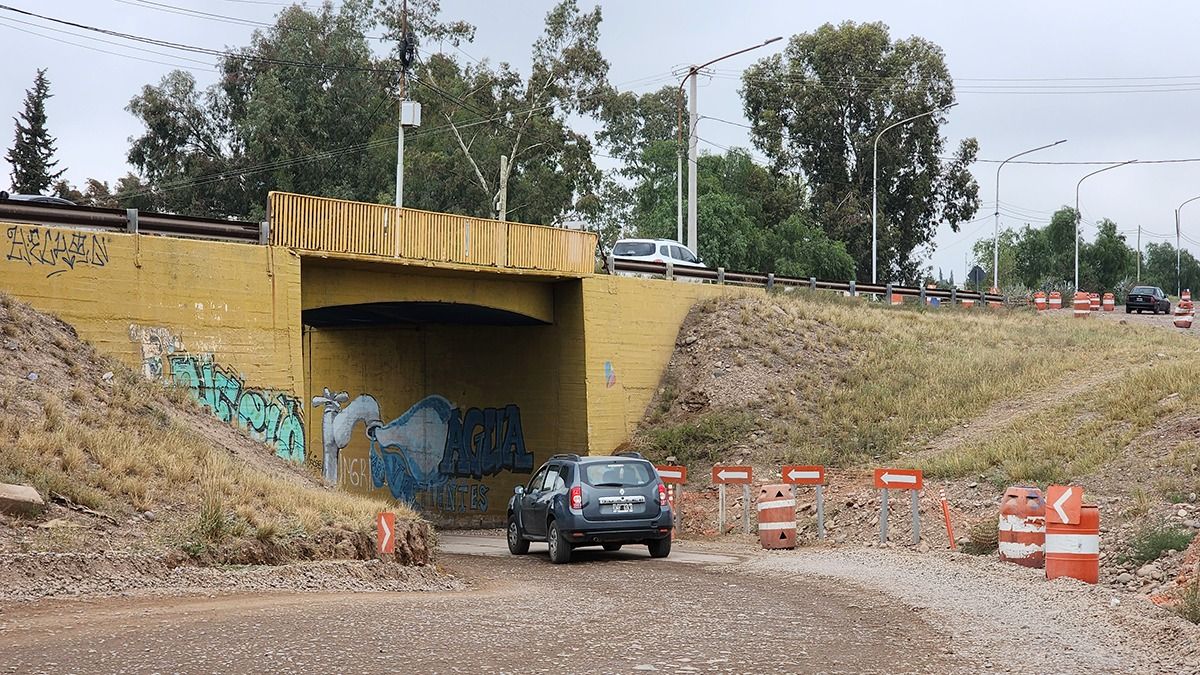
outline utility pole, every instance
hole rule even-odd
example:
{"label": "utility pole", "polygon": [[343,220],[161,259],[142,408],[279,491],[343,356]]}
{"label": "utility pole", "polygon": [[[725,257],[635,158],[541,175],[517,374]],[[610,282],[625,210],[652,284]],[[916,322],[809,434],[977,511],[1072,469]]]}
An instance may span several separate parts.
{"label": "utility pole", "polygon": [[1140,223],[1138,227],[1137,242],[1137,262],[1136,281],[1140,283],[1140,273],[1141,251],[1140,245],[1141,237],[1141,226]]}
{"label": "utility pole", "polygon": [[407,71],[415,59],[415,40],[409,31],[407,19],[407,0],[403,0],[402,9],[402,31],[399,48],[401,68],[399,84],[397,154],[395,193],[395,207],[403,208],[403,200],[405,136],[405,126],[420,126],[420,104],[407,100],[406,81]]}
{"label": "utility pole", "polygon": [[683,160],[682,125],[682,86],[678,89],[677,104],[677,134],[678,138],[677,147],[677,223],[676,240],[687,245],[684,239],[683,220]]}

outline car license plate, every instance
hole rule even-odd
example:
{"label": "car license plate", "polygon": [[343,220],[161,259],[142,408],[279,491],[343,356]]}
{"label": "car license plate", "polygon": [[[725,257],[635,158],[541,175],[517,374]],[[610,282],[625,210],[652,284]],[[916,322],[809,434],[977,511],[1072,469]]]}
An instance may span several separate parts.
{"label": "car license plate", "polygon": [[613,513],[629,513],[633,512],[633,504],[623,504],[619,503],[613,505]]}

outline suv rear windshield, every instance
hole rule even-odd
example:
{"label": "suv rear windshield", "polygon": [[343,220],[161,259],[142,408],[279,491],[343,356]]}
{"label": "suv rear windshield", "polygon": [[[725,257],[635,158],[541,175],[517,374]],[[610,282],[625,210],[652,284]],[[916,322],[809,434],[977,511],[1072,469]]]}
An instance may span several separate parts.
{"label": "suv rear windshield", "polygon": [[653,255],[655,251],[655,244],[648,242],[618,242],[613,249],[613,255],[618,256],[644,256]]}
{"label": "suv rear windshield", "polygon": [[1139,286],[1133,288],[1130,292],[1132,294],[1149,295],[1153,295],[1155,292],[1155,287]]}
{"label": "suv rear windshield", "polygon": [[641,461],[613,461],[611,462],[597,462],[585,464],[582,472],[583,480],[588,484],[595,487],[629,487],[645,485],[652,481],[653,474],[648,463]]}

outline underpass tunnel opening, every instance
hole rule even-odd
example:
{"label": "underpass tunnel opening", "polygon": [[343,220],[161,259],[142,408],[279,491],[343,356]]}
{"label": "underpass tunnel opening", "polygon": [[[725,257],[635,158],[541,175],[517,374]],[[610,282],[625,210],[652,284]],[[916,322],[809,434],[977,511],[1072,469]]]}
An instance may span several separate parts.
{"label": "underpass tunnel opening", "polygon": [[540,464],[557,452],[587,452],[587,438],[581,285],[578,280],[559,280],[522,286],[516,295],[510,283],[489,289],[474,280],[469,298],[451,282],[444,293],[455,301],[438,301],[436,283],[403,299],[385,299],[391,289],[379,286],[367,301],[315,305],[321,298],[306,295],[302,312],[306,385],[313,408],[307,428],[309,447],[321,455],[323,472],[344,489],[404,502],[439,525],[470,527],[502,524],[514,486],[526,483]]}

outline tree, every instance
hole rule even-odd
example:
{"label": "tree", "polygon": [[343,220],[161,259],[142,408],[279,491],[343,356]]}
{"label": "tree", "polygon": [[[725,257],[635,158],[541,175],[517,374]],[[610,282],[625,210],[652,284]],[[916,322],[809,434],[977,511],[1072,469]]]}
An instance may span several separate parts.
{"label": "tree", "polygon": [[31,194],[43,194],[64,174],[66,170],[52,171],[59,164],[54,158],[56,140],[48,132],[45,103],[51,96],[45,69],[38,69],[32,88],[26,91],[23,110],[15,120],[14,144],[4,157],[11,166],[12,189],[14,193]]}
{"label": "tree", "polygon": [[[844,241],[860,272],[871,268],[872,149],[877,134],[891,124],[927,111],[944,108],[954,102],[953,84],[939,46],[917,37],[892,41],[884,23],[845,23],[838,26],[827,24],[810,33],[792,36],[785,53],[760,60],[743,75],[743,98],[755,145],[771,158],[773,171],[802,175],[810,186],[812,215],[834,239]],[[972,217],[978,208],[978,186],[968,170],[978,151],[974,138],[964,139],[950,160],[943,163],[945,140],[939,131],[946,114],[940,112],[891,129],[879,142],[879,260],[883,280],[918,280],[920,273],[916,251],[931,242],[939,222],[947,222],[957,231],[958,224]]]}
{"label": "tree", "polygon": [[1081,246],[1080,257],[1080,287],[1098,292],[1114,291],[1122,280],[1135,276],[1136,253],[1127,245],[1125,236],[1118,233],[1114,222],[1106,218],[1097,223],[1098,232],[1095,241]]}

